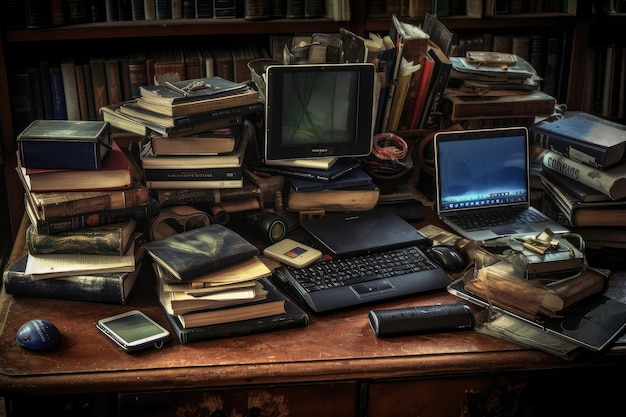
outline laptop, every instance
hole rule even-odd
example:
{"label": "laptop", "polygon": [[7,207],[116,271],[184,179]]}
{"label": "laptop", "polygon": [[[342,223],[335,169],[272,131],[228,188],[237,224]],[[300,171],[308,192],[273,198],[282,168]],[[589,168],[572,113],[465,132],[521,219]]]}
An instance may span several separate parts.
{"label": "laptop", "polygon": [[[431,246],[430,240],[397,214],[394,209],[383,208],[365,212],[343,213],[329,213],[319,218],[300,222],[303,228],[320,249],[332,255],[335,259],[313,264],[301,269],[282,266],[274,270],[277,284],[301,303],[315,313],[324,313],[399,297],[445,289],[451,280],[442,268],[428,262],[418,262],[423,268],[415,263],[413,255],[402,254],[399,259],[394,259],[388,254],[391,250],[403,248],[418,258],[426,258],[419,248]],[[338,270],[342,273],[351,271],[359,273],[359,277],[350,278],[340,286],[334,275]],[[378,258],[371,260],[378,265],[370,271],[371,264],[366,266],[360,262],[361,256]],[[329,279],[334,283],[321,289],[318,281]],[[384,270],[395,270],[398,274],[385,275]],[[311,277],[316,282],[314,291],[310,287]],[[321,264],[333,264],[328,271]]]}
{"label": "laptop", "polygon": [[343,258],[378,252],[416,245],[420,247],[430,246],[430,241],[427,237],[401,217],[393,210],[385,208],[377,208],[369,211],[345,213],[328,213],[323,216],[301,222],[301,227],[322,250],[336,258]]}
{"label": "laptop", "polygon": [[555,233],[567,233],[568,229],[530,205],[530,163],[528,130],[524,127],[507,127],[503,128],[457,131],[444,131],[436,133],[434,137],[436,195],[435,206],[439,219],[456,232],[464,237],[480,242],[496,238],[513,235],[536,235],[548,228]]}

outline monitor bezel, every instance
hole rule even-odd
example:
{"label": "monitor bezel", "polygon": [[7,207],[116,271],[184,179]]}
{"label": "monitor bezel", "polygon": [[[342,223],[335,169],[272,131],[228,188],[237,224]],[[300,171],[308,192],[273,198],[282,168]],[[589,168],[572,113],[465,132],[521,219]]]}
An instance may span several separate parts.
{"label": "monitor bezel", "polygon": [[[373,141],[375,114],[375,81],[376,73],[375,66],[371,63],[347,63],[345,64],[314,64],[292,65],[271,65],[266,70],[265,135],[264,156],[266,160],[274,160],[328,157],[357,157],[366,156],[371,152]],[[308,145],[284,147],[281,139],[282,99],[283,86],[285,74],[294,73],[313,72],[354,72],[358,74],[357,123],[355,141],[338,144],[320,142],[313,145]],[[370,105],[363,105],[363,103],[370,103]]]}

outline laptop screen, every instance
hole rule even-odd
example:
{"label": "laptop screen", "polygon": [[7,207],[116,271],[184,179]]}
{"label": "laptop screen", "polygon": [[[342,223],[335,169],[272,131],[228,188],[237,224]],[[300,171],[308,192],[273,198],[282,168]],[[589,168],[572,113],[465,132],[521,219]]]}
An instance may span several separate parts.
{"label": "laptop screen", "polygon": [[479,208],[508,206],[529,205],[529,165],[528,130],[522,127],[467,131],[439,132],[435,138],[435,155],[437,190],[437,208],[439,213],[469,210]]}

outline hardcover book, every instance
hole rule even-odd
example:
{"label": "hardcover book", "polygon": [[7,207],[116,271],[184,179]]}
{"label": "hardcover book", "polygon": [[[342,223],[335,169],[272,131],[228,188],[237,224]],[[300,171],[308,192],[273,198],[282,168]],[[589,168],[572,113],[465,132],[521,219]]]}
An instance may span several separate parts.
{"label": "hardcover book", "polygon": [[144,175],[146,183],[154,184],[163,181],[181,181],[185,182],[198,180],[199,181],[220,181],[243,180],[243,169],[240,165],[233,167],[219,167],[197,168],[144,168]]}
{"label": "hardcover book", "polygon": [[543,121],[532,126],[529,130],[531,143],[553,151],[574,160],[599,169],[605,169],[620,162],[625,157],[626,147],[626,126],[585,112],[576,112],[556,121]]}
{"label": "hardcover book", "polygon": [[336,179],[353,171],[361,168],[361,160],[354,158],[339,158],[329,169],[320,169],[283,166],[262,164],[249,164],[249,168],[253,171],[263,172],[272,174],[318,181],[327,182]]}
{"label": "hardcover book", "polygon": [[88,170],[97,170],[102,169],[102,163],[112,146],[112,141],[109,123],[101,121],[62,120],[35,120],[17,136],[17,143],[21,165],[26,168]]}
{"label": "hardcover book", "polygon": [[32,192],[105,190],[129,188],[133,182],[132,166],[128,158],[114,141],[112,147],[102,165],[102,170],[48,169],[28,168],[22,166],[20,158],[18,157],[16,170],[25,187]]}
{"label": "hardcover book", "polygon": [[100,255],[117,255],[121,256],[125,254],[137,225],[137,219],[132,219],[128,221],[107,225],[98,226],[53,234],[42,234],[37,232],[37,227],[31,223],[28,227],[26,233],[26,241],[28,252],[35,255],[42,254],[77,254]]}
{"label": "hardcover book", "polygon": [[452,65],[449,58],[442,49],[436,46],[431,46],[427,53],[435,61],[435,66],[433,76],[433,80],[421,122],[419,128],[424,129],[439,128],[438,122],[441,114],[441,109],[443,101],[443,97],[448,81]]}
{"label": "hardcover book", "polygon": [[151,86],[145,85],[139,87],[140,96],[147,101],[164,105],[172,105],[180,103],[204,100],[209,98],[222,97],[243,92],[247,89],[246,83],[239,83],[214,76],[212,77],[190,79],[174,82],[166,82],[165,85],[157,85]]}
{"label": "hardcover book", "polygon": [[123,103],[119,106],[119,111],[124,114],[129,116],[165,127],[186,127],[207,122],[219,120],[228,119],[234,116],[244,116],[257,113],[264,112],[264,104],[260,102],[248,105],[232,107],[191,115],[170,117],[141,108],[134,100]]}
{"label": "hardcover book", "polygon": [[80,254],[36,254],[28,253],[25,271],[33,280],[38,280],[71,276],[78,275],[108,273],[128,273],[134,271],[137,262],[143,254],[142,246],[143,244],[143,233],[139,232],[134,232],[131,243],[126,252],[122,255],[102,255]]}
{"label": "hardcover book", "polygon": [[150,180],[145,183],[152,190],[166,189],[183,190],[191,190],[196,189],[200,190],[205,189],[215,190],[230,189],[240,189],[244,184],[243,179],[210,180],[200,179],[192,179],[190,180]]}
{"label": "hardcover book", "polygon": [[36,297],[124,305],[128,302],[132,294],[141,267],[141,263],[136,264],[134,272],[107,273],[97,274],[75,275],[61,278],[39,279],[33,279],[30,275],[25,273],[28,254],[24,254],[4,270],[3,277],[5,291],[9,294],[16,296]]}
{"label": "hardcover book", "polygon": [[159,189],[155,190],[156,197],[162,207],[176,205],[182,205],[209,204],[227,200],[231,200],[244,199],[248,197],[260,198],[261,194],[261,190],[257,185],[246,183],[245,180],[243,186],[237,189]]}
{"label": "hardcover book", "polygon": [[[429,42],[430,36],[419,27],[409,23],[400,21],[395,13],[392,17],[390,29],[390,35],[393,41],[399,40],[403,45],[402,52],[402,56],[409,62],[423,66]],[[417,70],[412,74],[399,123],[398,129],[403,130],[409,128],[414,111],[417,96],[422,75],[422,70]]]}
{"label": "hardcover book", "polygon": [[224,154],[235,151],[235,146],[241,134],[241,125],[228,128],[214,130],[188,136],[175,138],[171,138],[155,133],[150,134],[150,139],[154,155],[215,155]]}
{"label": "hardcover book", "polygon": [[287,208],[291,211],[299,212],[303,211],[320,210],[331,212],[360,211],[367,211],[373,209],[377,205],[380,194],[380,189],[376,184],[372,183],[371,184],[362,186],[338,189],[329,189],[316,191],[298,192],[291,188],[287,191]]}
{"label": "hardcover book", "polygon": [[207,340],[248,335],[257,333],[281,330],[300,327],[306,327],[309,322],[308,314],[287,298],[267,279],[260,279],[264,287],[268,292],[267,300],[283,300],[284,312],[267,316],[239,320],[216,324],[202,325],[185,329],[179,317],[165,313],[181,344]]}
{"label": "hardcover book", "polygon": [[563,189],[544,176],[541,180],[543,184],[545,192],[545,197],[552,201],[566,220],[570,226],[580,227],[626,226],[626,201],[605,201],[585,202],[581,201],[570,195]]}
{"label": "hardcover book", "polygon": [[29,200],[24,198],[25,211],[32,224],[36,226],[38,234],[48,234],[74,230],[101,225],[105,225],[127,221],[131,219],[136,219],[139,221],[144,221],[159,214],[160,206],[156,199],[151,199],[148,204],[141,205],[117,209],[105,210],[89,213],[73,215],[45,220],[38,217]]}
{"label": "hardcover book", "polygon": [[215,97],[176,104],[168,105],[157,104],[146,100],[142,96],[136,99],[137,104],[141,107],[148,110],[168,116],[183,116],[213,111],[233,107],[253,104],[257,102],[259,93],[255,90],[248,87],[244,92],[240,92],[224,96]]}
{"label": "hardcover book", "polygon": [[[248,134],[241,134],[235,152],[219,155],[156,155],[153,150],[151,140],[146,140],[142,145],[142,149],[140,157],[144,170],[149,169],[187,169],[227,167],[241,167],[242,165],[248,143]],[[171,140],[178,140],[178,138]]]}
{"label": "hardcover book", "polygon": [[217,269],[243,261],[253,256],[259,255],[259,250],[240,235],[232,230],[220,224],[214,224],[194,229],[167,237],[161,240],[148,242],[144,245],[145,249],[157,263],[170,272],[173,276],[182,281],[190,280]]}
{"label": "hardcover book", "polygon": [[526,117],[533,116],[538,117],[549,116],[553,113],[556,102],[555,98],[539,90],[528,93],[498,96],[455,95],[446,93],[444,97],[443,112],[453,121],[459,120],[504,117],[508,118],[513,117]]}
{"label": "hardcover book", "polygon": [[575,161],[571,159],[552,151],[547,150],[544,156],[542,162],[546,169],[555,171],[605,194],[613,200],[620,200],[626,197],[626,162],[619,163],[605,170],[600,170],[583,163]]}
{"label": "hardcover book", "polygon": [[[157,284],[160,303],[165,311],[169,314],[181,316],[181,323],[186,327],[196,327],[192,324],[195,319],[203,318],[202,324],[216,324],[223,319],[232,320],[238,313],[245,314],[260,314],[257,305],[266,300],[267,292],[256,279],[253,286],[225,288],[219,291],[206,292],[202,294],[189,294],[182,291],[172,291],[164,289],[163,282],[159,280]],[[226,318],[222,309],[228,309],[228,317]],[[277,307],[262,303],[264,307]]]}
{"label": "hardcover book", "polygon": [[271,276],[271,271],[258,256],[253,256],[245,260],[218,269],[189,280],[181,281],[174,277],[166,270],[159,265],[155,264],[156,275],[163,281],[165,290],[172,291],[182,291],[189,294],[202,294],[206,292],[212,292],[213,289],[226,288],[238,284],[249,284],[260,278]]}
{"label": "hardcover book", "polygon": [[373,183],[373,181],[370,175],[363,170],[359,168],[333,180],[325,182],[293,177],[287,177],[287,180],[296,192],[318,191],[328,189],[337,189],[366,186]]}
{"label": "hardcover book", "polygon": [[149,190],[146,186],[136,181],[130,188],[115,190],[92,191],[32,192],[26,189],[26,194],[33,208],[36,210],[38,218],[43,220],[74,215],[90,213],[103,210],[119,209],[147,204],[150,200]]}

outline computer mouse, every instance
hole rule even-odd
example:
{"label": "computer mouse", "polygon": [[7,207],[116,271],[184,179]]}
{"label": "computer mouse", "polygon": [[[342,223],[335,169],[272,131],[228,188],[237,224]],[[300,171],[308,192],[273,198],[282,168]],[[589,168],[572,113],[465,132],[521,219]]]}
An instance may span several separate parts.
{"label": "computer mouse", "polygon": [[60,340],[60,333],[56,326],[48,320],[42,319],[34,319],[26,322],[18,329],[16,340],[22,347],[32,350],[41,351],[50,350],[56,347]]}
{"label": "computer mouse", "polygon": [[452,246],[444,245],[435,245],[425,251],[428,257],[447,271],[454,272],[460,271],[467,265],[461,253]]}

